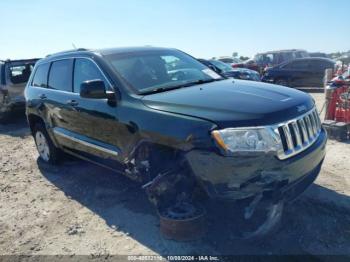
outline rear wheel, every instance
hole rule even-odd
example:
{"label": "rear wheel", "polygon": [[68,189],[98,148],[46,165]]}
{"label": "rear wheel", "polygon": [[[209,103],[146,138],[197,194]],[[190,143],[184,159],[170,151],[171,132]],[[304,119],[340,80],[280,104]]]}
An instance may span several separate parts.
{"label": "rear wheel", "polygon": [[55,147],[51,139],[48,134],[46,129],[43,124],[36,124],[33,131],[34,131],[33,134],[37,149],[41,160],[47,163],[52,164],[56,164],[59,162],[60,158],[60,153],[59,149]]}

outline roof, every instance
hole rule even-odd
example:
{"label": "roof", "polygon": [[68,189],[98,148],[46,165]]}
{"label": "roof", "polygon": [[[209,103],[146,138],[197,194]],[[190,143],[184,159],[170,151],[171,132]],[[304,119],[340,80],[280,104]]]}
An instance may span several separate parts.
{"label": "roof", "polygon": [[51,58],[61,56],[72,54],[81,53],[79,54],[86,53],[97,53],[103,55],[119,54],[124,53],[142,52],[145,51],[155,51],[168,50],[172,48],[163,48],[147,46],[143,46],[145,47],[120,47],[116,48],[96,49],[91,49],[81,48],[70,50],[60,52],[52,54],[46,56],[47,58]]}
{"label": "roof", "polygon": [[77,52],[86,51],[91,51],[88,49],[83,48],[79,48],[77,49],[67,50],[51,54],[47,55],[46,57],[56,56],[68,54]]}
{"label": "roof", "polygon": [[125,53],[141,52],[148,51],[157,51],[168,50],[172,50],[172,48],[150,47],[152,46],[145,46],[141,47],[120,47],[116,48],[98,49],[92,51],[99,53],[103,55],[107,55]]}

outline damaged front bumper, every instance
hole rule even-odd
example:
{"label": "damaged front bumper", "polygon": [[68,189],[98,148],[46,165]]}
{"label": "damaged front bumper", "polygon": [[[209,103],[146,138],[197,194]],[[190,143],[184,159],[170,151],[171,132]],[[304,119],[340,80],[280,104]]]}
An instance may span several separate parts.
{"label": "damaged front bumper", "polygon": [[327,138],[326,132],[322,129],[317,141],[306,150],[286,160],[280,160],[273,154],[238,155],[229,157],[220,155],[218,153],[198,150],[193,150],[187,153],[186,158],[194,174],[208,194],[212,198],[226,200],[238,200],[253,197],[262,194],[278,200],[283,199],[291,200],[301,194],[316,178],[320,171],[325,155],[325,149]]}

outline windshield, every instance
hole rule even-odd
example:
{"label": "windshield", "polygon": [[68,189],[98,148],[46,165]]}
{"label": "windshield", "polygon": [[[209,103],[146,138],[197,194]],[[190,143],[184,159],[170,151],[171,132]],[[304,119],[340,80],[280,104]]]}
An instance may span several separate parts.
{"label": "windshield", "polygon": [[210,60],[210,64],[211,63],[216,67],[218,68],[224,73],[232,71],[231,65],[230,67],[228,64],[227,64],[223,62],[215,60]]}
{"label": "windshield", "polygon": [[186,54],[176,50],[162,50],[160,51],[145,51],[130,53],[118,54],[114,54],[106,56],[107,61],[111,64],[114,70],[119,74],[129,87],[131,87],[136,93],[141,94],[156,90],[163,91],[177,87],[185,86],[191,83],[203,83],[223,79],[222,77],[195,59]]}

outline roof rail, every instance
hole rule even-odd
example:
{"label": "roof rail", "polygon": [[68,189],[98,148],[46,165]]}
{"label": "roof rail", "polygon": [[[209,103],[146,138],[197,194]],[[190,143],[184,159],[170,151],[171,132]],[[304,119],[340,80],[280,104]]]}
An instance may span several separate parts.
{"label": "roof rail", "polygon": [[49,57],[55,55],[59,55],[68,54],[73,52],[82,51],[89,51],[89,49],[83,48],[78,48],[76,49],[68,50],[55,53],[47,55],[46,57]]}

